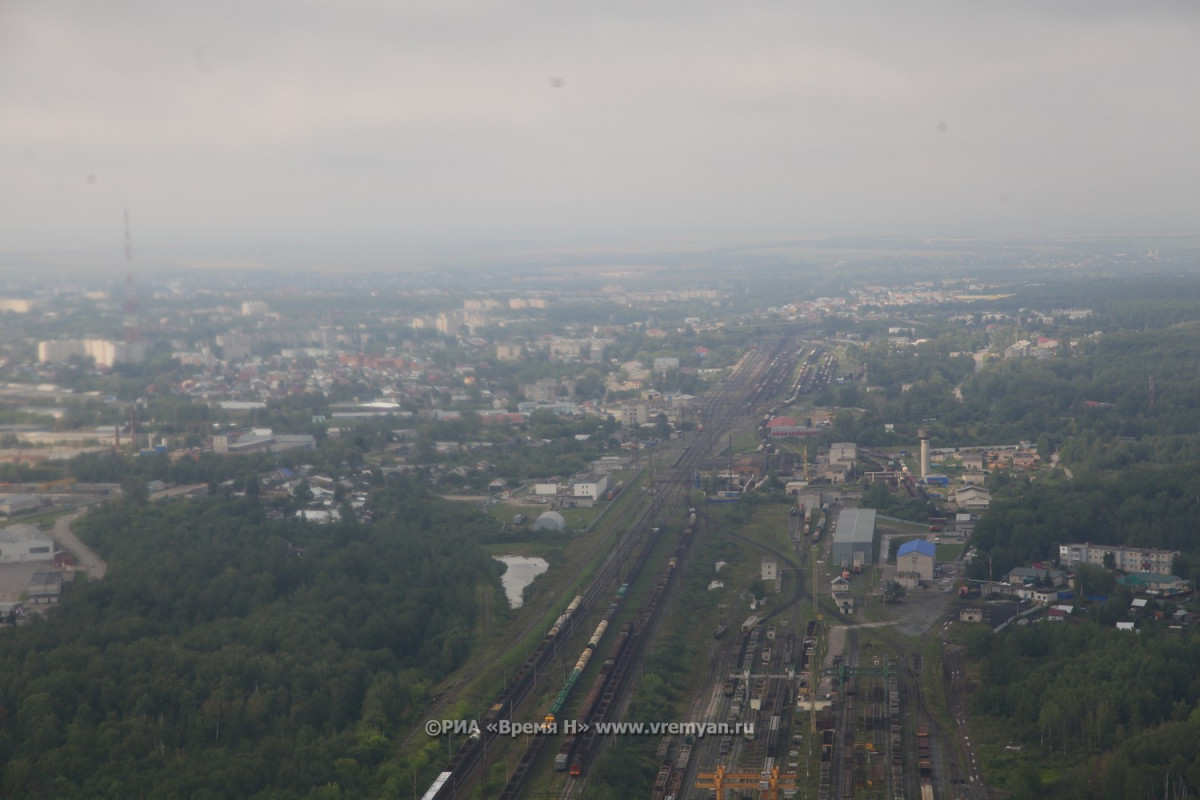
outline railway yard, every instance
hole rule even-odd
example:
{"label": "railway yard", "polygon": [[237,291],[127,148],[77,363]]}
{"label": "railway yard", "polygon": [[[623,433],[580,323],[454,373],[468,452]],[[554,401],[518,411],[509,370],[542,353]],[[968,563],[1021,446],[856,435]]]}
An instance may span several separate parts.
{"label": "railway yard", "polygon": [[[639,504],[628,504],[609,539],[596,545],[594,576],[576,596],[564,598],[554,622],[481,713],[478,730],[461,739],[422,800],[445,800],[499,794],[500,798],[597,796],[602,787],[590,784],[593,769],[615,738],[598,730],[602,723],[622,722],[639,680],[642,661],[659,637],[683,576],[692,566],[697,538],[733,541],[749,555],[773,557],[781,575],[772,601],[746,618],[733,609],[709,640],[693,643],[697,661],[690,699],[679,711],[679,721],[703,724],[705,729],[638,736],[639,745],[654,753],[655,774],[644,795],[655,800],[734,797],[903,798],[986,797],[981,785],[965,781],[954,744],[922,700],[922,669],[921,651],[893,629],[853,624],[818,587],[827,586],[828,532],[836,522],[836,507],[783,516],[772,537],[750,537],[719,507],[700,506],[693,490],[699,471],[718,463],[729,432],[752,425],[784,395],[789,403],[837,372],[828,354],[799,348],[796,336],[776,336],[748,352],[730,378],[715,389],[698,410],[704,427],[681,445],[668,468],[661,468]],[[514,726],[524,726],[525,736],[505,736]]]}

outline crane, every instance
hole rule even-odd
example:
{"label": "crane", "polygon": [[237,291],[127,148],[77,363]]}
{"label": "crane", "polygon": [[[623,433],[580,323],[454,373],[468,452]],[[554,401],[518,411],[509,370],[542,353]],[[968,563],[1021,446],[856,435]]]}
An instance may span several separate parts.
{"label": "crane", "polygon": [[771,766],[770,772],[727,772],[724,766],[718,766],[715,772],[700,772],[697,777],[696,788],[705,789],[714,789],[716,793],[716,800],[724,800],[726,790],[737,789],[759,790],[765,800],[780,800],[780,790],[795,790],[797,777],[795,773],[781,774],[778,766]]}

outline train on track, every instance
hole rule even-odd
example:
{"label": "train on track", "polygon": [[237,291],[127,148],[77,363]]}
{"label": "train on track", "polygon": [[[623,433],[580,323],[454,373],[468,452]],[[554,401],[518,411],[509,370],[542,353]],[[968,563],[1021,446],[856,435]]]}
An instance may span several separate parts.
{"label": "train on track", "polygon": [[586,668],[594,652],[607,629],[609,623],[608,614],[599,623],[586,645],[551,706],[544,718],[544,730],[548,732],[553,731],[555,723],[579,678]]}
{"label": "train on track", "polygon": [[560,769],[569,765],[569,775],[574,778],[582,777],[596,753],[595,723],[605,721],[623,681],[626,670],[636,655],[678,565],[688,551],[694,534],[697,518],[695,509],[689,507],[687,521],[676,541],[673,553],[660,573],[650,596],[635,622],[623,629],[618,649],[614,646],[613,662],[610,666],[606,660],[605,668],[584,705],[580,718],[590,727],[581,734],[568,737],[556,757],[555,768]]}
{"label": "train on track", "polygon": [[[579,716],[579,721],[590,726],[594,722],[604,694],[614,682],[615,668],[622,657],[633,628],[632,623],[627,623],[620,632],[603,664],[602,668],[585,700]],[[569,732],[556,756],[554,766],[556,771],[570,771],[573,777],[578,777],[582,771],[581,763],[574,760],[585,734],[580,732]]]}
{"label": "train on track", "polygon": [[[570,630],[577,613],[583,602],[583,596],[576,596],[556,619],[534,651],[529,656],[479,723],[481,731],[495,730],[492,726],[502,720],[509,719],[514,705],[528,693],[533,682],[535,674],[550,658],[559,639]],[[421,800],[444,800],[455,794],[455,776],[464,774],[479,758],[484,747],[483,736],[470,736],[456,751],[446,770],[440,773],[423,796]]]}
{"label": "train on track", "polygon": [[[491,723],[510,719],[531,692],[535,676],[541,676],[578,619],[603,596],[603,586],[635,551],[652,514],[663,514],[666,491],[629,528],[595,582],[559,615],[540,643],[506,685],[478,726],[486,732],[468,737],[454,753],[446,770],[439,774],[421,800],[450,800],[464,795],[471,788],[474,773],[487,747],[495,737],[487,732]],[[714,438],[743,408],[761,400],[763,393],[775,390],[785,366],[779,356],[783,351],[785,339],[771,341],[776,360],[767,368],[768,355],[756,349],[740,363],[731,379],[723,382],[696,413],[698,439],[686,448],[673,465],[689,477],[696,472],[704,455],[712,449]],[[602,689],[596,713],[604,711],[603,698],[615,699],[621,671],[635,660],[641,644],[650,637],[660,602],[664,599],[673,574],[685,558],[696,522],[696,510],[689,508],[686,525],[677,542],[673,556],[664,564],[644,606],[622,636],[622,650],[614,658],[608,688]],[[579,740],[569,761],[571,774],[582,775],[589,760],[596,756],[595,737],[584,737]],[[643,547],[614,603],[603,616],[607,621],[641,570],[652,547]],[[526,756],[501,797],[519,797],[528,765],[536,758],[536,750]],[[531,736],[531,748],[537,748],[549,737]],[[580,675],[588,665],[577,662]],[[651,538],[658,535],[658,528],[650,528]],[[560,715],[567,697],[554,713]],[[589,649],[589,660],[598,642]]]}

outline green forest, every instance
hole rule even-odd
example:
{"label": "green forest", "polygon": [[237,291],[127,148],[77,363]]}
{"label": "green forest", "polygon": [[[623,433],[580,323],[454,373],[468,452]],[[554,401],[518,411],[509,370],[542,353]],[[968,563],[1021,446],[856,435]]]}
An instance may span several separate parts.
{"label": "green forest", "polygon": [[1193,797],[1200,782],[1200,672],[1200,637],[1191,629],[1184,633],[1148,624],[1136,634],[1089,622],[1081,624],[1043,624],[1017,627],[997,637],[982,628],[971,639],[967,652],[982,667],[981,681],[972,698],[973,712],[999,719],[1031,753],[1016,770],[1015,798],[1055,797],[1070,800],[1122,800],[1135,797],[1160,796],[1165,784],[1179,797],[1179,783],[1188,786]]}
{"label": "green forest", "polygon": [[490,525],[475,512],[462,512],[401,480],[375,493],[381,517],[370,527],[347,523],[324,526],[268,521],[257,500],[216,497],[151,505],[121,500],[93,511],[76,527],[110,564],[104,581],[75,586],[68,601],[46,618],[0,632],[0,794],[6,797],[288,798],[408,796],[413,775],[395,763],[394,737],[413,723],[433,683],[464,662],[482,601],[507,609],[499,588],[499,566],[477,546]]}
{"label": "green forest", "polygon": [[[1073,351],[1043,360],[1006,360],[962,381],[962,403],[939,401],[935,433],[947,438],[960,429],[971,442],[1006,437],[1034,442],[1043,458],[1057,450],[1058,469],[989,474],[993,502],[976,526],[970,542],[979,550],[967,573],[975,579],[999,578],[1015,566],[1057,561],[1059,544],[1085,542],[1179,550],[1173,571],[1196,584],[1200,577],[1200,377],[1192,366],[1200,359],[1195,282],[1161,281],[1130,289],[1124,297],[1087,286],[1074,304],[1096,308],[1091,325],[1106,332]],[[971,704],[986,728],[1009,735],[1015,751],[984,758],[984,777],[1011,790],[1014,798],[1121,798],[1155,796],[1195,796],[1200,789],[1200,687],[1195,666],[1200,660],[1200,639],[1192,626],[1172,627],[1170,615],[1182,602],[1158,602],[1163,619],[1130,613],[1131,590],[1117,585],[1112,571],[1081,565],[1076,612],[1067,623],[1014,626],[998,635],[983,627],[970,633],[967,651],[979,680]],[[1113,622],[1137,618],[1137,633],[1116,630]]]}

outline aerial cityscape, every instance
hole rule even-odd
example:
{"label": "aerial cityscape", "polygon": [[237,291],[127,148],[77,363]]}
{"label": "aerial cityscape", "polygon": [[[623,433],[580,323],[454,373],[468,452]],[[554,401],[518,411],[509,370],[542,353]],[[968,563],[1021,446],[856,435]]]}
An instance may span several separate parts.
{"label": "aerial cityscape", "polygon": [[1191,100],[1200,66],[1200,11],[1187,3],[862,6],[488,7],[478,4],[276,3],[218,9],[134,2],[100,10],[75,1],[0,9],[6,121],[0,128],[0,549],[0,796],[8,798],[733,800],[739,798],[849,800],[1200,797],[1200,229],[1200,108]]}

